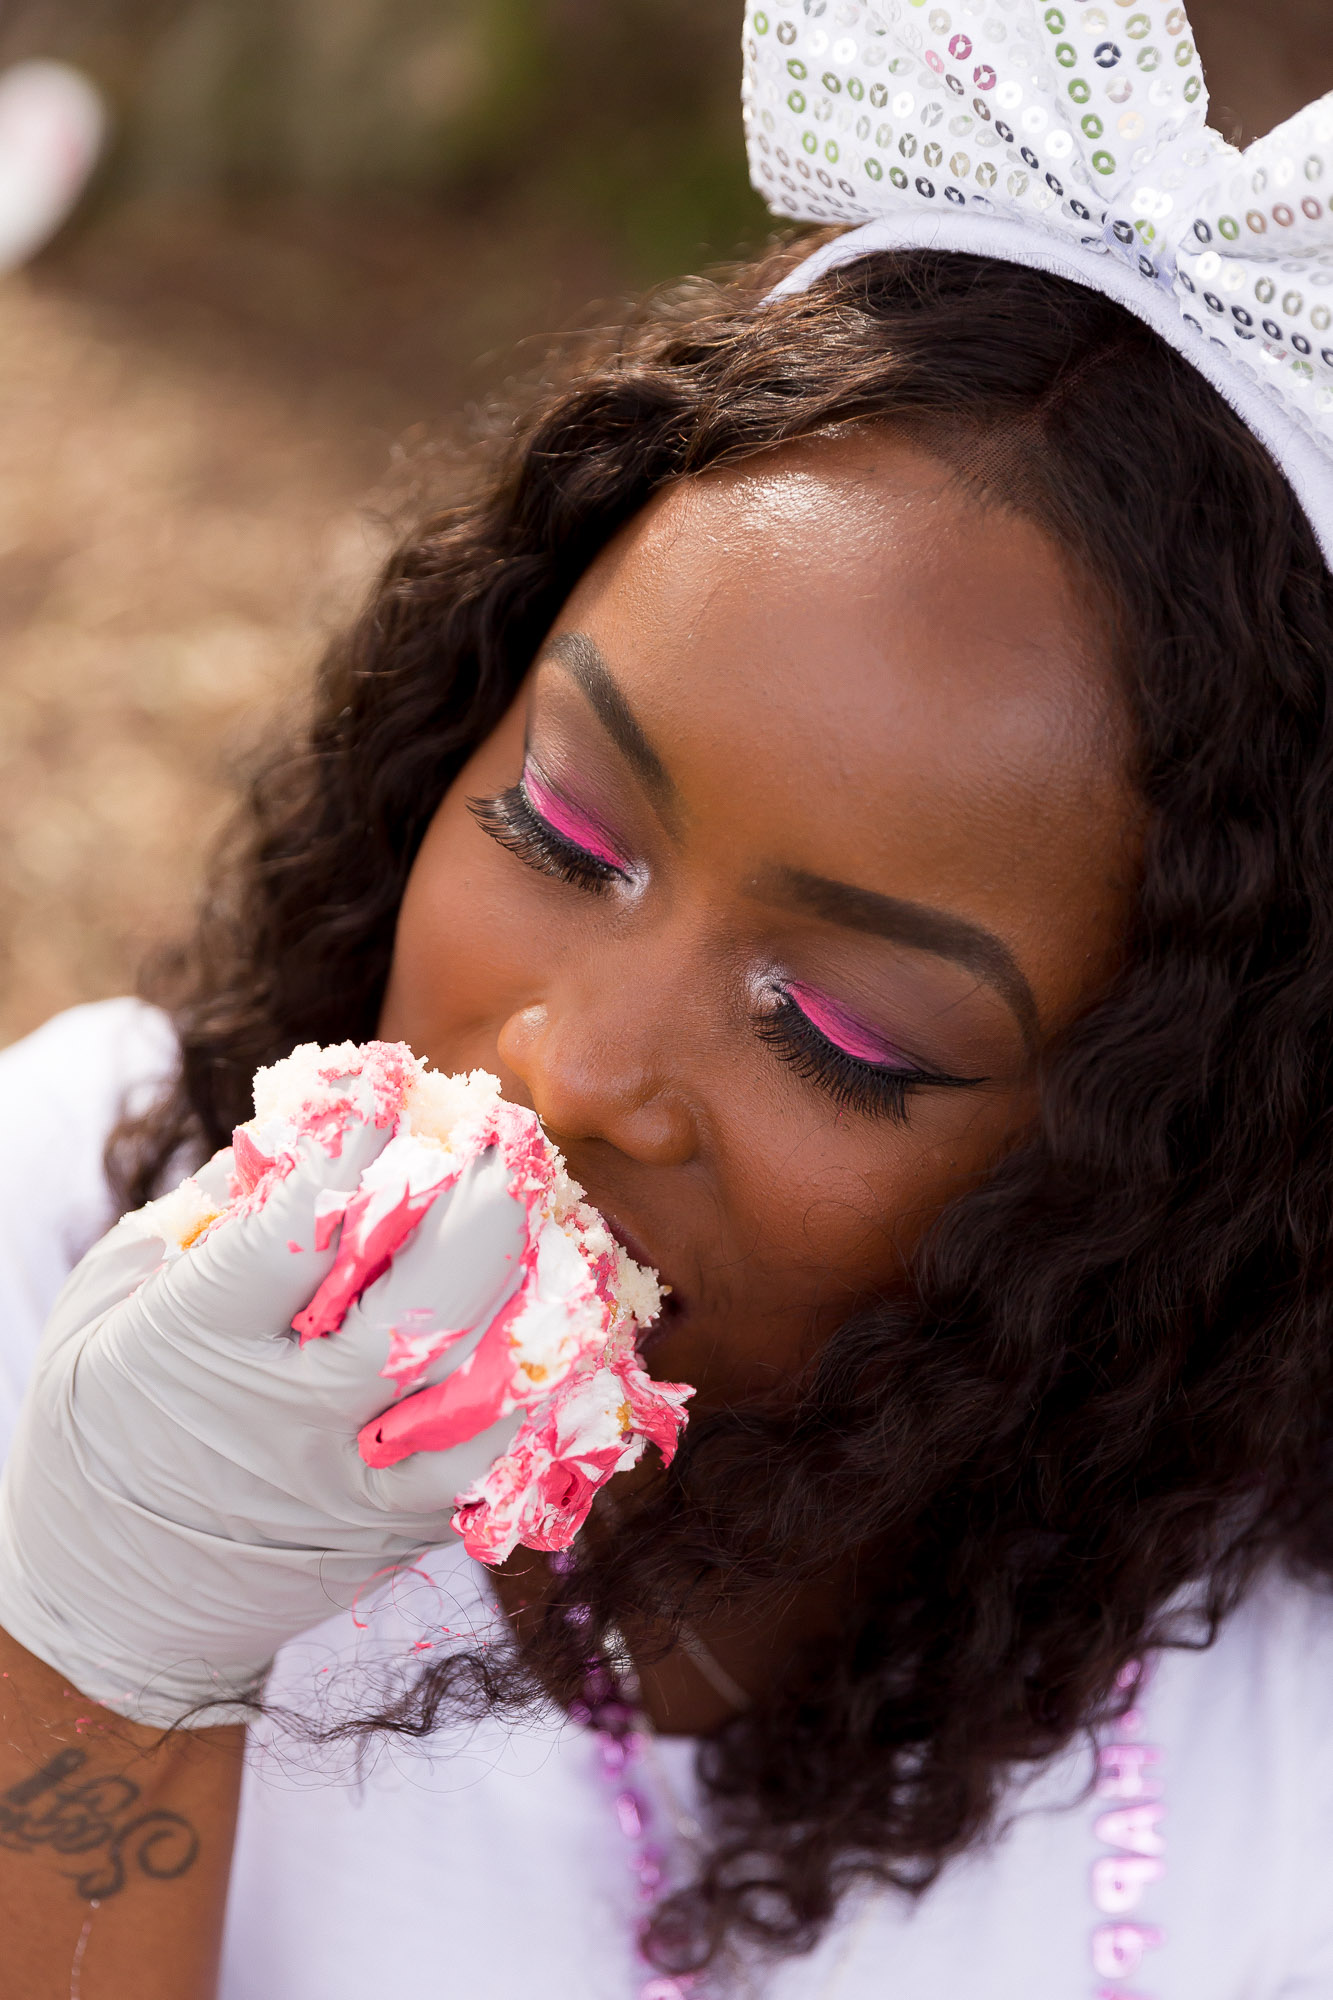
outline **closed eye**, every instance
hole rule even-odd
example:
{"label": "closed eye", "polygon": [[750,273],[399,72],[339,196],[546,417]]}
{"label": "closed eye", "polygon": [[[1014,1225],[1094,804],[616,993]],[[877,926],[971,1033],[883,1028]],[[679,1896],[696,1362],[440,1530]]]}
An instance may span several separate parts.
{"label": "closed eye", "polygon": [[[927,1087],[962,1088],[979,1086],[987,1079],[956,1076],[917,1065],[894,1050],[875,1057],[838,1044],[821,1030],[799,1004],[791,988],[775,985],[768,989],[766,1006],[755,1018],[756,1033],[784,1062],[826,1094],[842,1110],[907,1123],[909,1097]],[[868,1050],[871,1044],[868,1036],[858,1046]]]}
{"label": "closed eye", "polygon": [[634,879],[627,869],[560,831],[534,807],[525,780],[491,797],[468,800],[468,808],[481,828],[499,844],[537,872],[595,893],[603,893],[617,882],[628,883]]}

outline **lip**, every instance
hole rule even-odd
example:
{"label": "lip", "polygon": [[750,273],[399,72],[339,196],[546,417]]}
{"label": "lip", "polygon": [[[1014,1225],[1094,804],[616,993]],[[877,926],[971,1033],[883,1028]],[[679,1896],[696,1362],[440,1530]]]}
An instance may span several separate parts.
{"label": "lip", "polygon": [[610,1211],[602,1209],[600,1213],[610,1233],[634,1261],[657,1273],[665,1294],[661,1310],[645,1337],[655,1335],[667,1322],[679,1319],[687,1305],[678,1288],[662,1271],[654,1258],[639,1238]]}

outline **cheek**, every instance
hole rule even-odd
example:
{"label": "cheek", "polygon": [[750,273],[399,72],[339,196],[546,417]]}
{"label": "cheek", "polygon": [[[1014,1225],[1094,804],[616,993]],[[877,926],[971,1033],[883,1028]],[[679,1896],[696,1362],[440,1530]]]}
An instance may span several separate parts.
{"label": "cheek", "polygon": [[[868,1297],[894,1291],[920,1238],[950,1201],[977,1183],[1031,1115],[1024,1093],[995,1091],[979,1099],[937,1095],[916,1098],[910,1124],[873,1126],[834,1112],[814,1123],[777,1107],[736,1136],[745,1148],[727,1174],[746,1218],[736,1237],[748,1244],[743,1283],[736,1286],[725,1322],[702,1336],[688,1358],[703,1377],[708,1400],[747,1392],[793,1372]],[[662,1368],[674,1358],[663,1341]]]}

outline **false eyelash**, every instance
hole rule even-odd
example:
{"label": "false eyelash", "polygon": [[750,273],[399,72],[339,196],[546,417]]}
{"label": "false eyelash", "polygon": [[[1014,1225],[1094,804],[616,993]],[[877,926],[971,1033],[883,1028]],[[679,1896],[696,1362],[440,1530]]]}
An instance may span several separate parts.
{"label": "false eyelash", "polygon": [[794,1072],[818,1086],[842,1109],[873,1117],[886,1117],[903,1124],[908,1120],[908,1097],[925,1086],[968,1087],[985,1079],[958,1077],[917,1068],[901,1069],[870,1063],[836,1047],[813,1024],[790,996],[779,988],[771,990],[776,1006],[755,1019],[756,1032]]}
{"label": "false eyelash", "polygon": [[604,892],[612,883],[626,881],[625,873],[563,837],[536,812],[520,782],[493,797],[468,800],[467,807],[481,828],[500,845],[536,871],[593,892]]}

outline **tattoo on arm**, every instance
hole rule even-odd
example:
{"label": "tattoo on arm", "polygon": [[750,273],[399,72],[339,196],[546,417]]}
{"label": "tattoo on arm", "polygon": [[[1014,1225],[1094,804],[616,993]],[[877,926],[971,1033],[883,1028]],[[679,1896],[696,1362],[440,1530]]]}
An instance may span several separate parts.
{"label": "tattoo on arm", "polygon": [[152,1880],[173,1880],[185,1874],[196,1861],[201,1846],[196,1831],[182,1815],[159,1807],[136,1813],[141,1789],[122,1774],[82,1777],[89,1755],[81,1749],[69,1748],[58,1753],[41,1769],[0,1794],[0,1847],[28,1854],[46,1846],[59,1856],[79,1857],[81,1865],[66,1870],[79,1897],[91,1903],[119,1894],[132,1871]]}

